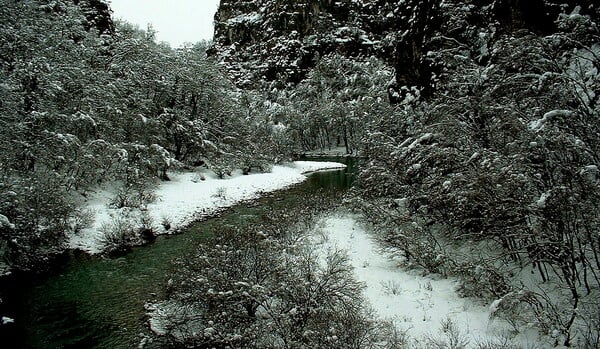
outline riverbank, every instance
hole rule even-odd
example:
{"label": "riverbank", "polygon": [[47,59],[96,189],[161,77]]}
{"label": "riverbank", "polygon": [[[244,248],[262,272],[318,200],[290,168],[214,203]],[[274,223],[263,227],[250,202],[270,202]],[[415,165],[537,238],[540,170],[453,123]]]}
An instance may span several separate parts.
{"label": "riverbank", "polygon": [[[316,171],[332,167],[325,164],[297,163],[292,170],[297,173],[312,171],[317,172],[307,176],[298,176],[301,182],[257,197],[225,209],[216,216],[193,222],[181,230],[182,234],[168,234],[158,237],[154,243],[141,247],[134,247],[129,252],[113,258],[102,258],[84,253],[69,253],[59,267],[41,276],[17,274],[0,285],[0,296],[4,301],[0,306],[0,316],[10,317],[15,322],[0,327],[0,343],[8,347],[45,349],[62,348],[102,348],[123,349],[136,348],[143,334],[149,334],[144,304],[156,302],[164,298],[167,290],[167,280],[179,272],[179,268],[173,264],[173,260],[181,259],[185,260],[197,255],[199,245],[233,227],[251,229],[261,222],[271,224],[274,217],[285,216],[306,206],[309,201],[319,203],[323,201],[323,197],[331,197],[333,201],[339,203],[349,184],[343,177],[354,165],[352,159],[342,159],[347,166],[343,171]],[[262,174],[238,177],[248,185],[257,185],[254,177],[263,178]],[[224,180],[212,179],[213,186],[233,180],[229,178]],[[175,178],[171,182],[162,184],[175,185]],[[276,176],[282,176],[275,168]],[[302,211],[303,218],[308,214]],[[283,173],[291,173],[284,169]]]}
{"label": "riverbank", "polygon": [[110,243],[107,234],[118,224],[132,224],[138,227],[148,227],[156,235],[173,233],[195,221],[214,216],[223,210],[242,202],[255,199],[269,192],[284,189],[307,179],[307,174],[312,172],[345,168],[344,164],[332,162],[297,161],[289,164],[274,166],[270,173],[243,175],[239,170],[220,180],[212,171],[176,173],[170,173],[170,181],[161,183],[154,191],[155,200],[144,207],[138,208],[113,208],[109,205],[117,193],[113,189],[100,190],[89,196],[83,204],[84,210],[93,218],[90,225],[69,237],[69,247],[92,254],[102,253]]}
{"label": "riverbank", "polygon": [[450,278],[443,278],[432,275],[424,276],[415,270],[406,270],[383,250],[353,214],[342,213],[322,219],[314,236],[319,255],[324,258],[330,250],[345,250],[354,269],[356,279],[365,284],[364,294],[374,312],[380,319],[391,322],[403,337],[408,347],[415,348],[479,348],[494,347],[551,348],[550,342],[541,337],[533,328],[516,334],[509,323],[503,320],[491,318],[491,305],[486,305],[476,300],[459,296],[457,292],[457,281]]}

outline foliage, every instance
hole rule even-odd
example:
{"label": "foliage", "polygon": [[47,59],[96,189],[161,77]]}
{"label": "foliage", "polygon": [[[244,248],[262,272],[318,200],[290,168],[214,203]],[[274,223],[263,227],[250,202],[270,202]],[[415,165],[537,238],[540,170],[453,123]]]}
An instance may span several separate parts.
{"label": "foliage", "polygon": [[116,215],[109,221],[104,223],[100,228],[100,231],[103,235],[104,242],[106,243],[108,253],[115,253],[123,251],[129,248],[137,238],[136,229],[132,220],[125,212]]}
{"label": "foliage", "polygon": [[364,286],[353,278],[353,271],[344,253],[335,250],[322,260],[312,252],[302,238],[331,202],[315,201],[312,195],[305,198],[296,212],[282,212],[262,217],[258,223],[239,227],[222,227],[211,242],[200,246],[194,256],[180,259],[175,263],[176,273],[172,274],[167,286],[167,299],[152,306],[151,320],[152,328],[160,335],[158,339],[163,347],[219,347],[282,348],[316,347],[321,348],[391,348],[384,339],[391,339],[392,327],[378,323],[363,305],[362,290]]}
{"label": "foliage", "polygon": [[262,148],[255,145],[286,137],[265,126],[264,112],[250,113],[250,106],[240,101],[239,94],[205,53],[208,44],[200,43],[176,50],[154,41],[154,33],[122,22],[111,23],[101,28],[94,16],[101,14],[81,8],[76,1],[4,1],[0,5],[0,172],[3,190],[16,193],[18,200],[4,195],[0,201],[0,213],[14,222],[15,228],[2,233],[1,239],[10,245],[16,266],[22,265],[16,260],[33,258],[34,255],[60,249],[68,231],[64,222],[69,220],[74,193],[84,193],[89,189],[115,180],[123,183],[124,190],[114,202],[117,207],[143,205],[147,198],[131,196],[132,190],[155,178],[168,181],[168,170],[204,164],[212,165],[218,170],[251,167],[269,170],[268,161],[289,157],[287,149]]}
{"label": "foliage", "polygon": [[[574,13],[561,15],[557,21],[557,31],[546,36],[525,30],[499,32],[492,26],[475,32],[473,26],[447,33],[444,26],[461,21],[465,11],[488,11],[487,7],[465,9],[459,2],[447,2],[443,28],[426,43],[432,46],[427,58],[439,72],[432,80],[436,93],[429,98],[408,99],[392,116],[381,116],[370,130],[360,152],[368,158],[357,182],[357,206],[364,210],[378,228],[383,242],[396,248],[411,262],[429,271],[456,275],[464,279],[462,289],[466,294],[499,299],[522,287],[513,281],[509,266],[533,271],[535,281],[543,290],[557,284],[556,295],[547,296],[535,289],[535,302],[516,301],[534,314],[537,303],[551,323],[563,345],[573,344],[584,323],[592,321],[580,310],[598,308],[598,301],[589,301],[600,287],[597,234],[600,221],[598,208],[600,183],[598,177],[600,134],[598,119],[600,110],[596,94],[600,81],[599,69],[598,27],[592,18]],[[487,246],[488,254],[466,257],[456,252],[456,245]]]}
{"label": "foliage", "polygon": [[391,108],[386,93],[380,88],[389,82],[392,76],[391,71],[380,61],[374,58],[363,61],[356,61],[337,55],[332,55],[322,58],[306,80],[299,84],[287,98],[280,98],[285,107],[288,118],[285,122],[293,131],[296,143],[301,145],[303,150],[328,149],[335,147],[344,147],[348,154],[356,153],[360,141],[367,135],[363,131],[368,128],[372,121],[384,116]]}
{"label": "foliage", "polygon": [[24,177],[10,176],[4,176],[0,178],[0,194],[2,198],[0,202],[0,211],[8,223],[0,226],[0,239],[5,242],[7,248],[6,257],[11,265],[18,265],[24,269],[32,269],[45,261],[48,255],[58,252],[63,248],[65,234],[70,228],[70,222],[76,217],[73,205],[66,200],[65,195],[56,178],[43,176]]}

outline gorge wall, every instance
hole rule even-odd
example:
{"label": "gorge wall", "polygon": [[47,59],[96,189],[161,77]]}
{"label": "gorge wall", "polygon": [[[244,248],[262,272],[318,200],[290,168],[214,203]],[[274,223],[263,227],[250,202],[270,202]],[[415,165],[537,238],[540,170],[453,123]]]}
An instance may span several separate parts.
{"label": "gorge wall", "polygon": [[460,43],[465,46],[466,54],[484,61],[488,58],[486,47],[500,33],[508,31],[517,32],[524,29],[544,35],[556,31],[554,21],[561,12],[570,13],[575,10],[597,17],[599,10],[591,0],[569,1],[547,0],[470,0],[466,1],[442,0],[304,0],[291,1],[273,0],[234,1],[222,0],[215,16],[215,33],[213,46],[209,52],[223,64],[237,85],[244,88],[292,85],[302,80],[321,57],[334,52],[358,59],[375,56],[395,68],[395,79],[389,86],[392,101],[400,97],[405,88],[417,87],[425,94],[431,90],[432,76],[440,74],[439,67],[427,58],[427,52]]}

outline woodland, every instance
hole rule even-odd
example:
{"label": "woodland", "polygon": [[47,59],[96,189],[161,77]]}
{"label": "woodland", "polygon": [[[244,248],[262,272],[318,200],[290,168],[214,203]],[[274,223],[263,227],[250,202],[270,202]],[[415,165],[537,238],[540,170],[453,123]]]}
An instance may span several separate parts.
{"label": "woodland", "polygon": [[[516,329],[534,327],[554,346],[596,348],[600,345],[600,70],[600,38],[598,9],[583,0],[559,6],[547,1],[549,21],[530,24],[517,14],[519,1],[353,1],[342,25],[331,1],[317,1],[319,12],[334,14],[304,29],[297,5],[312,10],[310,0],[286,4],[276,1],[222,3],[214,42],[200,42],[175,49],[156,41],[154,33],[110,18],[109,9],[87,1],[2,0],[0,8],[0,262],[9,270],[41,271],[48,260],[65,251],[69,237],[92,219],[79,203],[94,189],[111,184],[118,187],[113,207],[139,206],[152,200],[152,189],[175,173],[205,167],[223,179],[239,168],[246,173],[270,171],[273,165],[297,159],[304,152],[337,148],[360,159],[360,170],[343,203],[361,216],[379,244],[395,252],[403,267],[458,280],[459,294],[492,303],[490,316],[508,320]],[[255,229],[227,228],[212,242],[176,262],[180,271],[166,287],[169,301],[193,316],[181,316],[156,337],[162,347],[317,348],[411,348],[387,323],[379,322],[368,313],[344,255],[332,253],[322,265],[296,243],[315,215],[336,205],[324,199],[310,210],[308,197],[305,211],[276,217]],[[383,12],[381,5],[405,19],[406,31],[383,30],[361,14]],[[252,39],[252,29],[266,22],[276,28],[269,40]],[[296,21],[273,22],[265,13],[247,15],[261,6],[281,18],[293,14]],[[505,4],[513,7],[512,23],[495,16]],[[507,343],[478,343],[476,348],[518,348]],[[467,348],[451,341],[434,343],[440,348]],[[329,328],[347,329],[333,340]],[[341,26],[324,33],[326,20]],[[538,16],[531,8],[520,16]],[[297,50],[311,57],[296,58]],[[261,65],[268,52],[268,67]]]}

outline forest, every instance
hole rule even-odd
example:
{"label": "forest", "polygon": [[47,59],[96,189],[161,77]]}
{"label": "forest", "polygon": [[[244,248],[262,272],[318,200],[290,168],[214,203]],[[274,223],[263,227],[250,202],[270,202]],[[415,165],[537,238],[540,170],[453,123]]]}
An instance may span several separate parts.
{"label": "forest", "polygon": [[19,268],[35,268],[49,255],[60,251],[68,233],[87,218],[77,208],[77,199],[91,188],[111,182],[120,182],[122,196],[115,204],[121,206],[141,201],[153,180],[168,180],[168,171],[204,164],[222,175],[236,168],[261,168],[289,157],[293,150],[284,137],[272,131],[273,125],[266,113],[255,107],[259,102],[252,93],[236,90],[205,54],[206,42],[176,50],[155,41],[152,32],[144,31],[126,23],[115,23],[115,28],[97,28],[80,7],[67,1],[49,2],[5,1],[2,6],[1,49],[2,96],[0,105],[2,118],[0,204],[2,226],[1,243],[2,259]]}
{"label": "forest", "polygon": [[[262,60],[242,51],[248,32],[241,32],[237,48],[233,34],[177,48],[158,42],[151,28],[145,29],[115,19],[82,1],[1,1],[0,15],[0,274],[12,271],[41,272],[46,264],[67,249],[69,237],[90,224],[90,213],[82,208],[85,198],[100,187],[117,186],[113,207],[140,207],[153,200],[153,190],[175,174],[204,167],[223,179],[239,169],[245,174],[269,172],[273,166],[294,160],[306,152],[338,149],[361,162],[352,188],[344,196],[344,206],[360,217],[379,245],[392,254],[402,268],[456,280],[459,295],[490,304],[490,318],[504,319],[516,330],[534,327],[551,347],[597,348],[600,343],[600,35],[598,9],[584,1],[565,4],[550,22],[520,27],[500,21],[478,22],[491,17],[502,1],[408,1],[400,11],[412,12],[408,30],[375,44],[366,39],[367,31],[351,26],[336,30],[323,51],[295,73],[286,67],[299,43],[314,46],[321,27],[315,24],[306,32],[277,28],[290,34],[275,47],[285,53],[269,73],[252,75]],[[468,345],[460,340],[411,342],[396,332],[390,323],[377,320],[363,304],[362,285],[354,279],[346,255],[330,252],[321,265],[302,241],[305,231],[314,229],[316,217],[338,208],[335,198],[307,199],[298,212],[274,216],[250,229],[227,227],[192,255],[174,260],[178,270],[165,286],[163,329],[154,330],[156,347],[191,348],[519,348],[509,341]],[[268,0],[262,5],[278,7],[281,15],[305,13]],[[221,22],[252,29],[257,24],[221,18]],[[381,2],[395,11],[390,1],[358,1],[365,7]],[[221,9],[234,17],[230,2],[222,0]],[[142,230],[126,232],[139,240]],[[333,335],[333,328],[345,328],[344,334]],[[367,20],[357,14],[355,26]],[[332,44],[344,38],[341,50]]]}

